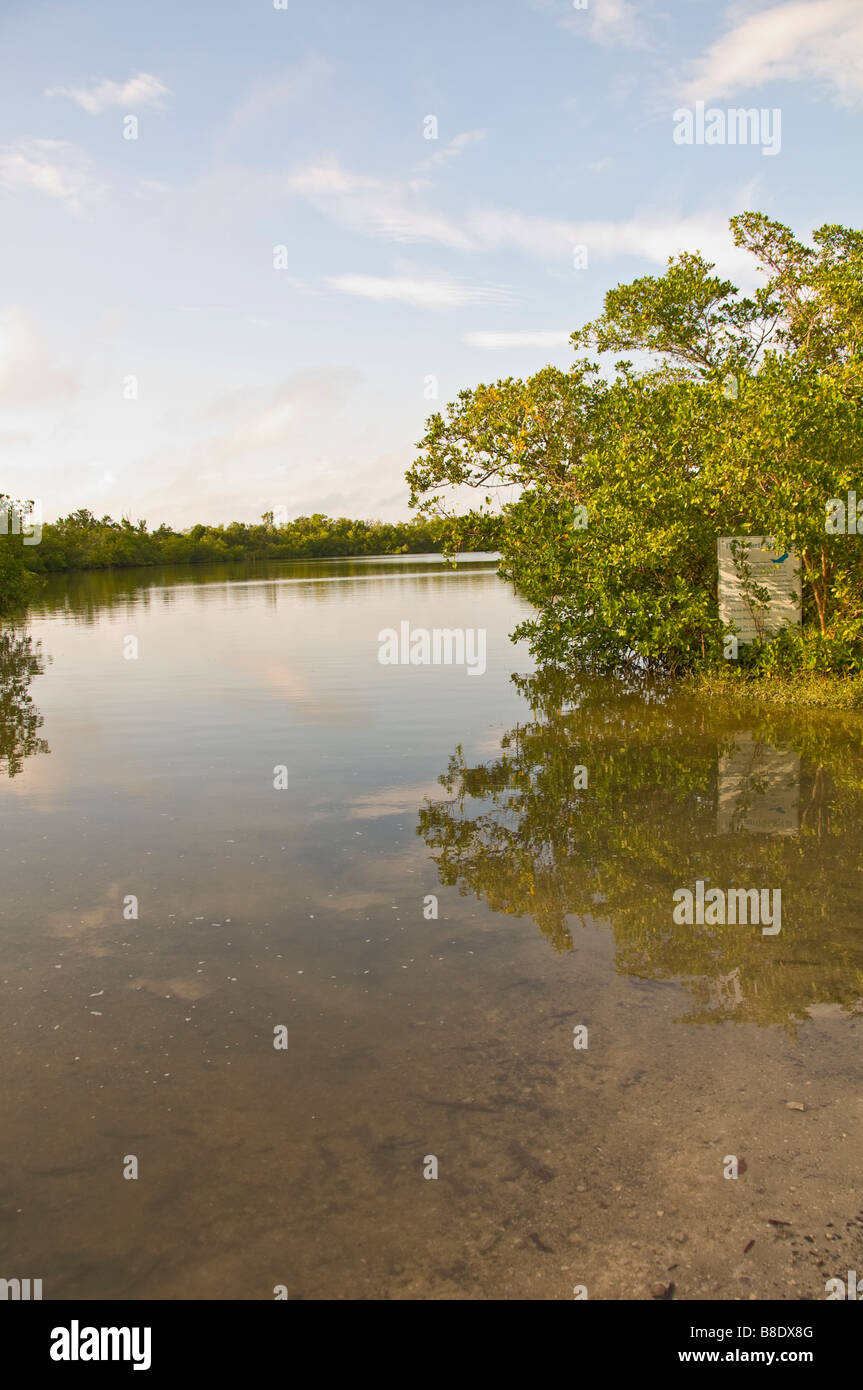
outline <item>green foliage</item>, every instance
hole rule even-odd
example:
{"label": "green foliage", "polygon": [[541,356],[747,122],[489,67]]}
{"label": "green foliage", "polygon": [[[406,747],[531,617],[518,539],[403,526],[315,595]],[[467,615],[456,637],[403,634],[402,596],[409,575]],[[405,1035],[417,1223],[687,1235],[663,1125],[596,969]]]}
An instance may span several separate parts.
{"label": "green foliage", "polygon": [[37,590],[39,582],[29,571],[28,564],[33,547],[24,547],[23,523],[26,519],[27,505],[16,501],[4,494],[0,494],[0,620],[12,618],[22,612]]}
{"label": "green foliage", "polygon": [[[643,371],[619,360],[610,380],[593,363],[580,359],[568,373],[549,366],[525,381],[510,379],[460,392],[457,401],[429,419],[417,461],[408,473],[412,504],[427,516],[447,516],[447,500],[469,487],[486,494],[478,515],[495,518],[502,570],[538,610],[513,636],[528,637],[539,660],[560,665],[677,673],[721,664],[723,631],[717,617],[717,536],[767,534],[800,560],[805,640],[814,626],[821,644],[786,643],[773,660],[829,663],[805,669],[858,669],[863,658],[863,569],[859,537],[826,533],[826,501],[863,488],[863,234],[830,225],[814,232],[812,248],[799,243],[787,228],[753,212],[732,219],[733,239],[756,258],[767,282],[754,296],[743,296],[697,253],[675,257],[662,277],[645,277],[607,293],[602,317],[573,334],[575,347],[651,354],[654,359]],[[461,535],[458,516],[448,518],[448,543]]]}
{"label": "green foliage", "polygon": [[843,677],[863,674],[863,648],[858,638],[844,636],[839,632],[823,634],[817,629],[802,629],[788,627],[768,642],[754,642],[740,649],[740,669],[747,674],[773,674],[784,676],[798,671]]}
{"label": "green foliage", "polygon": [[607,292],[603,317],[572,334],[574,346],[592,346],[601,351],[646,350],[661,354],[699,373],[739,371],[752,367],[765,343],[770,341],[771,321],[775,319],[779,307],[767,289],[760,289],[754,298],[742,298],[732,283],[711,275],[712,267],[698,254],[685,253],[672,261],[663,277],[645,277]]}
{"label": "green foliage", "polygon": [[40,573],[125,567],[229,561],[433,552],[442,549],[442,524],[418,518],[402,523],[333,519],[321,514],[297,518],[276,528],[270,512],[257,524],[234,523],[216,526],[195,525],[180,533],[163,524],[151,532],[145,522],[115,521],[107,516],[97,519],[85,508],[43,527],[41,543],[26,550],[23,562]]}
{"label": "green foliage", "polygon": [[863,675],[844,676],[839,680],[834,674],[801,671],[797,666],[784,675],[773,671],[763,674],[751,669],[741,671],[735,663],[727,663],[725,669],[699,672],[687,678],[684,684],[691,687],[700,697],[732,699],[738,706],[762,709],[769,707],[799,710],[842,711],[863,709]]}

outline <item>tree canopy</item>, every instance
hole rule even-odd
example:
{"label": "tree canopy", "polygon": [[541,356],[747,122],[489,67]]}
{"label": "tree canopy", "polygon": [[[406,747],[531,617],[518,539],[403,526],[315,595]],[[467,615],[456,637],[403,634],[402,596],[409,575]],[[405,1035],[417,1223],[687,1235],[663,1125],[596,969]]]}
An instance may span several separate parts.
{"label": "tree canopy", "polygon": [[808,246],[761,213],[744,213],[730,221],[734,242],[750,254],[765,283],[745,296],[696,251],[672,257],[663,275],[643,277],[606,293],[602,316],[571,334],[578,353],[638,353],[608,367],[581,354],[567,372],[548,365],[527,380],[509,378],[462,391],[446,410],[431,417],[408,479],[420,514],[447,518],[456,537],[460,526],[450,500],[466,487],[484,494],[476,515],[495,518],[503,571],[535,606],[538,615],[518,629],[542,661],[676,673],[722,662],[725,631],[718,618],[716,540],[720,535],[769,536],[799,559],[804,629],[740,654],[749,664],[783,662],[849,671],[863,668],[863,571],[857,535],[830,532],[825,523],[828,503],[856,489],[863,450],[863,233],[832,225],[817,230]]}

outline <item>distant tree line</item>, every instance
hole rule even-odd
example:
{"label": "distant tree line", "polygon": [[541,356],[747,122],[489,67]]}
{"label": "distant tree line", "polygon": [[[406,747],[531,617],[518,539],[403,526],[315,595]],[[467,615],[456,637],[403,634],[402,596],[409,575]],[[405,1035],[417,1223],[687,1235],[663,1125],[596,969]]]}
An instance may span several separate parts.
{"label": "distant tree line", "polygon": [[[27,529],[27,505],[0,494],[0,508],[4,516],[15,510],[20,518],[18,526],[7,525],[0,537],[0,615],[17,612],[37,590],[40,576],[57,572],[176,564],[409,554],[439,552],[451,541],[446,524],[437,518],[413,518],[405,523],[331,518],[319,512],[277,525],[272,512],[266,512],[257,525],[240,522],[211,526],[200,524],[178,531],[163,523],[151,531],[145,521],[115,520],[108,516],[100,518],[83,508],[52,523],[43,524],[39,544],[23,544]],[[493,548],[497,528],[483,520],[474,535],[475,548]]]}

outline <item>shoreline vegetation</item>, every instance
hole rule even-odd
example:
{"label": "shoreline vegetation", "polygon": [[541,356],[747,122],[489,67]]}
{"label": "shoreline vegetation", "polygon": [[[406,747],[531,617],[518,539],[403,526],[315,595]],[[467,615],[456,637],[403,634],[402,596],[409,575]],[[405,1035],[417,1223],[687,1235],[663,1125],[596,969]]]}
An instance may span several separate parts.
{"label": "shoreline vegetation", "polygon": [[[199,524],[178,531],[163,523],[151,531],[145,521],[117,520],[81,509],[52,523],[34,523],[32,502],[19,501],[0,492],[0,625],[19,623],[39,596],[46,580],[56,575],[174,566],[404,556],[448,552],[448,526],[440,520],[419,517],[397,522],[329,517],[319,513],[276,524],[272,511],[264,514],[260,523]],[[484,517],[475,528],[473,550],[494,552],[497,527]]]}
{"label": "shoreline vegetation", "polygon": [[[315,514],[276,524],[271,511],[263,515],[260,523],[233,522],[226,525],[194,525],[178,532],[164,523],[151,531],[144,521],[134,523],[127,518],[115,522],[109,515],[98,518],[83,508],[53,523],[42,524],[40,542],[22,547],[23,568],[35,575],[117,568],[262,560],[284,560],[439,552],[444,545],[442,523],[417,517],[405,522],[358,521]],[[22,531],[28,523],[25,515],[21,524]],[[10,503],[0,496],[0,505]]]}
{"label": "shoreline vegetation", "polygon": [[[0,535],[0,619],[23,611],[47,574],[116,567],[428,553],[498,552],[499,570],[534,610],[510,635],[527,641],[538,667],[641,681],[669,678],[705,695],[812,708],[863,709],[863,500],[863,315],[863,232],[830,223],[813,231],[810,245],[764,214],[746,211],[730,220],[733,242],[752,257],[761,285],[745,295],[696,251],[670,258],[665,273],[608,290],[601,316],[570,335],[577,359],[567,371],[548,365],[527,380],[508,378],[462,390],[445,411],[432,414],[407,477],[414,519],[396,523],[334,519],[318,514],[277,524],[271,511],[258,524],[198,525],[181,532],[79,511],[43,527],[40,543],[25,546],[21,535]],[[769,593],[752,580],[744,548],[737,576],[756,638],[747,642],[720,618],[717,597],[717,540],[763,536],[794,556],[803,623],[770,633]],[[448,509],[466,486],[480,493],[481,505],[466,512]],[[25,525],[32,505],[0,496],[0,508]]]}
{"label": "shoreline vegetation", "polygon": [[789,710],[818,709],[821,713],[863,711],[863,675],[841,676],[820,673],[802,672],[782,676],[717,671],[699,673],[683,679],[681,686],[696,696],[714,701],[728,700],[735,703]]}
{"label": "shoreline vegetation", "polygon": [[[443,412],[432,414],[408,479],[419,515],[447,517],[458,537],[459,517],[448,513],[453,489],[474,488],[483,500],[479,512],[498,519],[501,571],[535,610],[516,630],[541,666],[642,681],[667,677],[695,688],[770,703],[858,708],[863,660],[863,232],[832,223],[816,229],[806,245],[787,227],[758,212],[743,212],[729,221],[733,243],[751,258],[756,288],[746,295],[697,252],[682,252],[660,276],[646,276],[607,291],[601,316],[571,333],[576,359],[568,371],[548,365],[527,379],[508,378],[462,390]],[[794,556],[803,622],[771,634],[769,591],[754,581],[745,556],[734,566],[756,640],[744,641],[719,615],[717,541],[764,537]]]}

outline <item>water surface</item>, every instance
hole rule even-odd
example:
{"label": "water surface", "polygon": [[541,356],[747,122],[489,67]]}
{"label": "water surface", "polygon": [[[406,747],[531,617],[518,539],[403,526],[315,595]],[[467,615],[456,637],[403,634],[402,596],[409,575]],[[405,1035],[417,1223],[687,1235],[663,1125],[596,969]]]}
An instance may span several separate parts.
{"label": "water surface", "polygon": [[[3,1071],[0,1226],[6,1277],[43,1278],[45,1298],[268,1298],[283,1284],[292,1298],[571,1298],[577,1284],[593,1298],[642,1298],[673,1281],[677,1298],[823,1298],[826,1279],[863,1265],[858,1168],[863,1126],[861,1090],[863,723],[859,714],[792,716],[707,706],[679,695],[533,677],[527,654],[507,637],[527,609],[482,556],[452,571],[437,555],[91,574],[51,580],[24,636],[0,650]],[[674,923],[672,894],[701,880],[709,886],[781,889],[783,929]],[[485,629],[487,667],[380,665],[378,632],[406,621],[414,628]],[[729,1155],[743,1161],[736,1181],[723,1177]],[[277,1028],[288,1028],[288,1050],[273,1047]]]}

